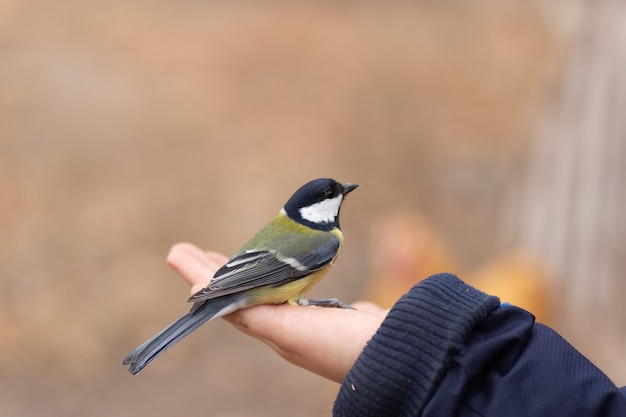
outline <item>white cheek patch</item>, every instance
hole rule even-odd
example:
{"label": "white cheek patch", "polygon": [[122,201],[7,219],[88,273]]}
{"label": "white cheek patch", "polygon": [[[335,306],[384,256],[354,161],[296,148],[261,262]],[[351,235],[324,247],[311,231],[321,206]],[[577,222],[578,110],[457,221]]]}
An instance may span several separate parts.
{"label": "white cheek patch", "polygon": [[334,221],[337,216],[343,199],[343,195],[339,195],[332,199],[327,199],[309,206],[305,207],[299,209],[301,217],[305,220],[315,223],[329,223]]}

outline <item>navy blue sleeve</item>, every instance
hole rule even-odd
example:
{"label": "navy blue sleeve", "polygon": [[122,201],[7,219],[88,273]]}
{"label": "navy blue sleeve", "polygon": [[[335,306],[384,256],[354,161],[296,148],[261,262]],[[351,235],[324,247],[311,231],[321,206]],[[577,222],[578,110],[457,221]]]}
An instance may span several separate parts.
{"label": "navy blue sleeve", "polygon": [[439,274],[419,283],[396,303],[375,335],[368,343],[343,382],[333,410],[333,416],[422,416],[426,417],[467,416],[626,416],[626,390],[619,390],[606,376],[551,329],[536,323],[530,313],[515,307],[501,307],[498,299],[482,293],[449,274]]}

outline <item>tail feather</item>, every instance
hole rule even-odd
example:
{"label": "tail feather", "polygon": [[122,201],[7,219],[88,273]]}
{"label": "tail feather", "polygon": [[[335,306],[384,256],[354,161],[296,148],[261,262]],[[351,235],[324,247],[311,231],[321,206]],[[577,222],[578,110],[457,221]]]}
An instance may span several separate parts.
{"label": "tail feather", "polygon": [[232,295],[204,301],[195,304],[191,311],[174,322],[130,353],[123,361],[123,365],[130,365],[129,372],[132,374],[137,374],[151,362],[186,336],[206,322],[214,318],[225,315],[245,307],[245,302],[241,300],[241,294],[232,294]]}

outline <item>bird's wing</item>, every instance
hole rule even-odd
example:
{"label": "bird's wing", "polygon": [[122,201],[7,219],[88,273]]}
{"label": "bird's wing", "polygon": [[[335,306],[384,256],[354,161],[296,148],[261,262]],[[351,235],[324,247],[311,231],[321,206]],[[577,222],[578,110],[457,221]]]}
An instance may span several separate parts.
{"label": "bird's wing", "polygon": [[272,250],[249,249],[239,253],[232,258],[221,268],[217,271],[207,287],[192,296],[188,301],[196,302],[238,292],[265,285],[282,285],[310,274],[322,268],[331,262],[337,254],[341,243],[337,237],[327,235],[320,244],[314,245],[315,249],[299,256],[291,256]]}

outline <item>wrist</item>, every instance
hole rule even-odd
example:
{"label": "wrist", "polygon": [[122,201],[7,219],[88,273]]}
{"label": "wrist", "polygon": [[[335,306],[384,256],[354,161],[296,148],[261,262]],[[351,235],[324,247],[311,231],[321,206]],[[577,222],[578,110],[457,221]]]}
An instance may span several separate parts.
{"label": "wrist", "polygon": [[499,300],[470,287],[451,274],[438,274],[419,283],[395,304],[372,339],[368,343],[345,379],[335,404],[335,415],[360,415],[364,416],[385,415],[418,415],[438,380],[444,371],[446,362],[451,352],[460,349],[473,328],[500,305]]}

